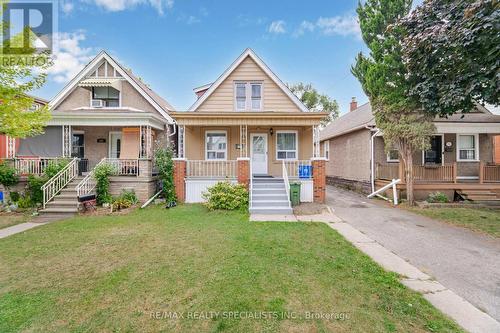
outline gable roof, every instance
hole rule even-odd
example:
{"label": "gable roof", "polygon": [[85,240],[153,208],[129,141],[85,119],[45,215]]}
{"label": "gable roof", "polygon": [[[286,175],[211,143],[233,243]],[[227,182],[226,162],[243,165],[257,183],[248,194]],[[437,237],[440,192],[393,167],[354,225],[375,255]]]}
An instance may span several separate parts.
{"label": "gable roof", "polygon": [[[320,140],[323,141],[358,130],[376,126],[374,117],[370,103],[368,102],[347,113],[335,120],[320,132]],[[493,114],[486,108],[480,104],[476,104],[476,109],[470,113],[462,114],[456,114],[443,118],[436,117],[433,123],[500,123],[500,115]]]}
{"label": "gable roof", "polygon": [[310,112],[307,108],[290,90],[277,76],[256,54],[251,48],[247,48],[218,78],[213,84],[211,84],[207,91],[199,98],[196,101],[187,111],[195,111],[205,101],[244,60],[249,56],[271,79],[292,101],[302,112]]}
{"label": "gable roof", "polygon": [[102,61],[106,61],[114,67],[118,73],[138,91],[170,124],[174,122],[168,113],[170,111],[175,111],[175,109],[165,100],[157,94],[129,70],[125,68],[111,57],[108,53],[103,50],[80,71],[56,96],[52,100],[49,104],[52,109],[56,108],[77,86],[80,81],[99,67]]}

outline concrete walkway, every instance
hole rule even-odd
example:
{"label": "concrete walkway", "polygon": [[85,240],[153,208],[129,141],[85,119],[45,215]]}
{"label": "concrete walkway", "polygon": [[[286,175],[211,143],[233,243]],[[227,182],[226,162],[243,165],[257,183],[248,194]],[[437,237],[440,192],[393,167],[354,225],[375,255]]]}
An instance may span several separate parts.
{"label": "concrete walkway", "polygon": [[[404,284],[423,287],[423,290],[431,292],[424,295],[429,301],[437,306],[442,302],[439,295],[447,295],[455,299],[455,304],[471,304],[496,319],[496,331],[500,332],[500,259],[500,240],[473,232],[389,206],[384,203],[368,199],[359,194],[329,186],[327,192],[327,204],[334,209],[336,215],[345,222],[334,228],[347,237],[341,228],[362,231],[356,237],[350,239],[354,245],[361,249],[384,267],[384,256],[391,253],[396,254],[404,262],[426,275],[436,279],[441,285],[430,285],[419,281],[428,279],[415,272],[405,271],[400,272],[409,278]],[[461,323],[455,316],[468,318],[465,314],[473,310],[464,307],[456,310],[454,319]],[[381,249],[388,250],[384,255]]]}
{"label": "concrete walkway", "polygon": [[30,229],[46,224],[44,223],[39,223],[25,222],[27,223],[22,223],[9,227],[1,229],[0,230],[0,239],[3,238],[19,233],[23,232]]}

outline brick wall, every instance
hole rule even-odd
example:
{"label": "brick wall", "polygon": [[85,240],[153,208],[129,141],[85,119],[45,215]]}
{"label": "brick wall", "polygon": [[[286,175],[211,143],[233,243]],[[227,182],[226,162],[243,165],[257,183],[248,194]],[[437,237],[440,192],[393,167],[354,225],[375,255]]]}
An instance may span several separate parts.
{"label": "brick wall", "polygon": [[175,191],[177,198],[178,202],[185,202],[185,188],[186,166],[186,161],[183,159],[174,159],[174,181]]}
{"label": "brick wall", "polygon": [[319,203],[324,203],[326,196],[326,160],[322,158],[312,159],[313,177],[313,198],[314,202]]}
{"label": "brick wall", "polygon": [[238,173],[237,175],[239,184],[243,184],[248,190],[250,173],[249,166],[249,158],[239,158],[237,159],[238,167]]}
{"label": "brick wall", "polygon": [[113,196],[117,196],[121,194],[123,190],[133,190],[137,196],[139,201],[142,203],[146,202],[147,200],[155,194],[156,187],[156,183],[157,179],[153,178],[132,177],[124,176],[119,177],[110,177],[110,194]]}

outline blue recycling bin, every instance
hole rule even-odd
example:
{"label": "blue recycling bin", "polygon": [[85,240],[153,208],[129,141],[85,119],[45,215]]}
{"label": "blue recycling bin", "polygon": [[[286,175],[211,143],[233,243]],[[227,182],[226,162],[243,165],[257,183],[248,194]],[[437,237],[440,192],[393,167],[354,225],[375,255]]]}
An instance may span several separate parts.
{"label": "blue recycling bin", "polygon": [[0,191],[0,203],[3,203],[4,201],[4,192],[2,191]]}
{"label": "blue recycling bin", "polygon": [[312,176],[312,166],[310,165],[299,165],[299,178],[311,178]]}

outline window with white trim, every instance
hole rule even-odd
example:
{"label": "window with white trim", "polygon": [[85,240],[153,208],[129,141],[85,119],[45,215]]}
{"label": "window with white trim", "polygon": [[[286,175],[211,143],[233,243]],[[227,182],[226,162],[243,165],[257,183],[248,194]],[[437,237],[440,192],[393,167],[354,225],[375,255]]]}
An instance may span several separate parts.
{"label": "window with white trim", "polygon": [[293,160],[297,159],[298,155],[297,146],[298,148],[297,132],[277,132],[276,139],[276,160]]}
{"label": "window with white trim", "polygon": [[399,153],[398,149],[394,148],[391,148],[387,153],[387,162],[399,162]]}
{"label": "window with white trim", "polygon": [[478,134],[457,134],[457,161],[475,161],[479,160],[478,143]]}
{"label": "window with white trim", "polygon": [[329,146],[330,148],[329,140],[325,140],[323,144],[324,144],[324,156],[328,161],[329,159]]}
{"label": "window with white trim", "polygon": [[92,100],[102,100],[103,106],[106,107],[120,107],[120,91],[112,87],[93,87],[92,90]]}
{"label": "window with white trim", "polygon": [[238,111],[258,111],[262,110],[262,82],[235,82],[235,109]]}
{"label": "window with white trim", "polygon": [[206,160],[225,160],[227,155],[227,133],[224,131],[207,131],[205,139],[206,151]]}

